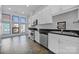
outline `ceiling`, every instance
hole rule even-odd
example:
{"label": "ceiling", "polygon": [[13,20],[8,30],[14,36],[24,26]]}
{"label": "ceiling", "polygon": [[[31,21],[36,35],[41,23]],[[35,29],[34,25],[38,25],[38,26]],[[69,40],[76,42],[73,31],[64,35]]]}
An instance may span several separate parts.
{"label": "ceiling", "polygon": [[21,14],[23,14],[29,17],[33,15],[37,12],[41,10],[47,6],[48,5],[3,5],[2,7],[3,11],[10,12],[15,12]]}

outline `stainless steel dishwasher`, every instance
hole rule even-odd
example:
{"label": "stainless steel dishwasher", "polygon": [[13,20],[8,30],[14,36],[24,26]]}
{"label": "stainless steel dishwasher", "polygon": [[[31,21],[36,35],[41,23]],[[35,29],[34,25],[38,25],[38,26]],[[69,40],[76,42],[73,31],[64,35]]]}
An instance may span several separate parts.
{"label": "stainless steel dishwasher", "polygon": [[48,45],[48,33],[44,32],[40,32],[40,44],[46,47],[47,49]]}

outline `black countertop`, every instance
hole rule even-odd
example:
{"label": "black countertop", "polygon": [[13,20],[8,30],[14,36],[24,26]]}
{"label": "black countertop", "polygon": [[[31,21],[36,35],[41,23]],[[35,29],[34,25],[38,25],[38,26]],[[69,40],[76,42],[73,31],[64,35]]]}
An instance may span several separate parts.
{"label": "black countertop", "polygon": [[39,29],[40,32],[45,32],[54,34],[63,35],[75,37],[79,37],[79,31],[77,30],[63,30],[63,33],[61,33],[61,30],[55,29]]}
{"label": "black countertop", "polygon": [[[58,35],[66,35],[66,36],[79,37],[79,30],[63,30],[63,32],[65,32],[65,33],[61,33],[61,30],[58,29],[42,29],[42,28],[39,28],[39,31],[41,33],[43,32],[43,33],[52,33],[52,34],[58,34]],[[37,28],[29,28],[30,30],[35,30],[38,31],[38,29]],[[73,34],[71,34],[72,32]],[[57,31],[57,32],[56,31]],[[67,33],[66,33],[67,32]],[[69,33],[70,33],[70,34]]]}
{"label": "black countertop", "polygon": [[49,31],[49,33],[61,35],[70,36],[74,37],[78,37],[79,39],[79,35],[75,33],[71,34],[73,33],[59,33],[51,31],[50,33]]}
{"label": "black countertop", "polygon": [[36,28],[27,28],[30,30],[39,30]]}

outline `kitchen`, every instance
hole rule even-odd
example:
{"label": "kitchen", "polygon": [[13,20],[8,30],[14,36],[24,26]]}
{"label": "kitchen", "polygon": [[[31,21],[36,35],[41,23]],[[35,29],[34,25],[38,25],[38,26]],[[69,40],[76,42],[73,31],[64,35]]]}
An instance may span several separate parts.
{"label": "kitchen", "polygon": [[[32,37],[34,34],[34,38],[32,38],[33,40],[47,49],[56,54],[79,54],[79,41],[78,43],[79,39],[78,41],[79,37],[79,6],[77,5],[52,5],[45,7],[45,8],[29,18],[29,29],[35,32],[31,34],[33,34]],[[36,22],[34,25],[33,22]]]}

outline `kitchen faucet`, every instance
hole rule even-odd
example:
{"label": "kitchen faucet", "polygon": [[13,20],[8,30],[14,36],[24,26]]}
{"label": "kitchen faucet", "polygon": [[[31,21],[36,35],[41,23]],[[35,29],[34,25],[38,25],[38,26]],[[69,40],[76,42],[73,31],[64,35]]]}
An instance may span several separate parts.
{"label": "kitchen faucet", "polygon": [[63,30],[65,29],[61,29],[61,33],[63,33]]}

